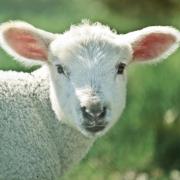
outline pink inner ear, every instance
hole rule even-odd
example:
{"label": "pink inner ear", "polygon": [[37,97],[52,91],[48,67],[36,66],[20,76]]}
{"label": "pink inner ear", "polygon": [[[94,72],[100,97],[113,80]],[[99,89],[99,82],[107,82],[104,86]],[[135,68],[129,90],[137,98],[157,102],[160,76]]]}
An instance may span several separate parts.
{"label": "pink inner ear", "polygon": [[43,40],[36,36],[31,32],[30,31],[16,28],[9,28],[4,34],[6,40],[10,47],[20,55],[26,58],[30,58],[30,59],[46,61],[48,58],[48,51],[44,41],[43,43]]}
{"label": "pink inner ear", "polygon": [[135,60],[142,60],[140,61],[146,60],[150,60],[156,58],[165,52],[175,41],[175,37],[169,34],[155,33],[151,33],[143,38],[139,41],[136,42],[133,46],[133,56]]}

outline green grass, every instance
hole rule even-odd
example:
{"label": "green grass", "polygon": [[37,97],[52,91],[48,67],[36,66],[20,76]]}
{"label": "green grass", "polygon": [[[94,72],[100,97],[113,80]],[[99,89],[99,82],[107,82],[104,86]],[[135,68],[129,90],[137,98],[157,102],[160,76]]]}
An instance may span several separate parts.
{"label": "green grass", "polygon": [[[119,180],[124,173],[131,170],[138,172],[147,172],[151,175],[151,179],[168,179],[168,173],[173,169],[180,169],[180,114],[179,110],[180,106],[180,52],[177,52],[161,64],[145,66],[146,65],[132,65],[129,69],[128,75],[129,81],[128,86],[127,105],[122,117],[116,125],[103,137],[98,140],[83,161],[70,173],[63,180],[73,179],[74,180]],[[1,14],[0,18],[0,22],[15,19],[19,19],[24,20],[46,30],[54,32],[62,32],[69,28],[70,24],[78,23],[85,18],[91,19],[93,21],[100,21],[118,30],[118,32],[126,32],[150,25],[159,24],[156,21],[149,23],[148,18],[144,17],[144,22],[136,17],[121,15],[121,13],[113,12],[104,5],[97,1],[93,0],[52,1],[44,0],[36,1],[24,1],[20,0],[12,1],[8,0],[1,3],[0,10]],[[6,70],[13,69],[19,71],[30,71],[33,69],[28,69],[19,64],[0,50],[0,68]],[[173,25],[180,29],[180,13],[176,13],[171,18],[168,25]],[[162,24],[166,24],[165,20]]]}

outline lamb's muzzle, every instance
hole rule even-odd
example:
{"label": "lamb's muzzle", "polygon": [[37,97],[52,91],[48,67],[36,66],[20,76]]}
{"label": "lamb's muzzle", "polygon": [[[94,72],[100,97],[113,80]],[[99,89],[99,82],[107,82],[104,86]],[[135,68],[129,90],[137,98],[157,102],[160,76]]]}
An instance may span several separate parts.
{"label": "lamb's muzzle", "polygon": [[107,123],[105,120],[106,112],[107,108],[105,106],[103,107],[98,103],[94,104],[90,104],[92,105],[88,108],[86,107],[85,106],[81,108],[84,119],[84,123],[83,124],[86,130],[90,132],[94,133],[98,132],[102,130],[106,127]]}

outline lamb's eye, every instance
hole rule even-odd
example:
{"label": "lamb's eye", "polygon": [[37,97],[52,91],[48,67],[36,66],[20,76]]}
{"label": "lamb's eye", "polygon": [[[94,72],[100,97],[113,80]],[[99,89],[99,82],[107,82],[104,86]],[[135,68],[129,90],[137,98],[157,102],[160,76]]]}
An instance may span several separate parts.
{"label": "lamb's eye", "polygon": [[124,63],[120,63],[117,67],[117,74],[123,74],[126,64]]}
{"label": "lamb's eye", "polygon": [[64,74],[64,70],[62,66],[58,64],[59,65],[56,65],[58,73],[60,74]]}

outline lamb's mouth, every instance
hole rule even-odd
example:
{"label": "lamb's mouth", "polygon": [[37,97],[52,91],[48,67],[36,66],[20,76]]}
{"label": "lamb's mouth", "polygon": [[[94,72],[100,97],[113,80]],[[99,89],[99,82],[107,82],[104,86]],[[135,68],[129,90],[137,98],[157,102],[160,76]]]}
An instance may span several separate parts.
{"label": "lamb's mouth", "polygon": [[94,133],[99,132],[105,129],[106,126],[104,125],[96,125],[94,126],[86,126],[85,129],[89,132]]}
{"label": "lamb's mouth", "polygon": [[100,123],[96,123],[96,121],[93,121],[93,124],[91,121],[91,124],[87,123],[88,122],[84,123],[83,122],[83,127],[87,132],[92,133],[97,133],[102,131],[106,128],[107,124],[107,122],[103,121]]}

